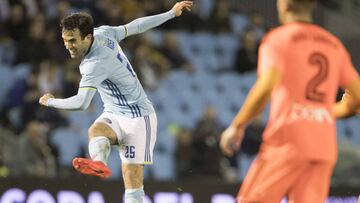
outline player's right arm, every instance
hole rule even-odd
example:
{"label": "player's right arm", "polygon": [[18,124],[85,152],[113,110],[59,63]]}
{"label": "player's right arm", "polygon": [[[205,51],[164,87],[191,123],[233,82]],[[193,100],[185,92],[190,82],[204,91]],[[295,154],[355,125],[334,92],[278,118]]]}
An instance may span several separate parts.
{"label": "player's right arm", "polygon": [[77,95],[68,98],[62,99],[56,98],[51,94],[47,93],[44,95],[39,99],[39,103],[45,106],[66,110],[83,110],[87,109],[92,99],[96,92],[96,89],[88,88],[79,88]]}
{"label": "player's right arm", "polygon": [[282,80],[285,64],[285,60],[283,48],[276,43],[278,41],[272,38],[268,40],[264,40],[259,49],[259,64],[258,62],[259,75],[254,85],[251,89],[243,105],[229,127],[221,134],[220,147],[226,155],[232,156],[235,150],[239,148],[244,135],[245,126],[250,122],[263,110],[269,99],[273,90]]}
{"label": "player's right arm", "polygon": [[107,72],[101,67],[95,63],[89,63],[81,67],[82,73],[82,77],[80,82],[78,91],[77,95],[67,98],[62,99],[60,98],[54,98],[54,96],[48,93],[44,95],[39,99],[39,103],[42,105],[59,109],[68,110],[82,110],[86,109],[90,105],[91,101],[95,94],[98,87],[100,86],[101,82],[105,80],[108,76]]}
{"label": "player's right arm", "polygon": [[127,37],[133,35],[142,33],[148,30],[158,26],[169,20],[173,18],[181,15],[184,10],[186,10],[190,11],[191,7],[192,7],[193,3],[192,1],[182,1],[175,4],[172,9],[167,12],[156,15],[143,17],[136,19],[129,23],[125,25],[117,26],[102,26],[97,29],[102,29],[106,30],[106,32],[113,36],[118,42]]}

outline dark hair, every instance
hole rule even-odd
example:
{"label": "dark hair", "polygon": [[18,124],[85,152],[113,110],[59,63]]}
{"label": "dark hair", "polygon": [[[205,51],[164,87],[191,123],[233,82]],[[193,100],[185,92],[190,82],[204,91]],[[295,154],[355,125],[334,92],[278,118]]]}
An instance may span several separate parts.
{"label": "dark hair", "polygon": [[77,28],[79,29],[82,39],[84,39],[88,34],[92,34],[93,36],[93,32],[94,24],[92,16],[87,13],[81,12],[77,12],[79,13],[74,13],[66,17],[61,20],[60,26],[62,29],[62,31],[67,30],[73,30]]}

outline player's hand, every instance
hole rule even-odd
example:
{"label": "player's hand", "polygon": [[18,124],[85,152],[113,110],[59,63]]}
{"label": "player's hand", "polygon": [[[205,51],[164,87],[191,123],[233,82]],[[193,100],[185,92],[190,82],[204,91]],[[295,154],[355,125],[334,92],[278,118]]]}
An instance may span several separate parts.
{"label": "player's hand", "polygon": [[40,96],[39,102],[41,105],[48,106],[48,100],[54,98],[54,96],[52,94],[48,93],[44,94],[41,98]]}
{"label": "player's hand", "polygon": [[191,11],[191,7],[193,6],[193,2],[191,1],[183,1],[176,3],[171,10],[173,10],[175,12],[175,16],[180,16],[185,9],[188,11]]}
{"label": "player's hand", "polygon": [[341,102],[344,102],[350,110],[350,111],[354,112],[360,109],[360,107],[359,103],[355,100],[351,94],[351,92],[350,91],[346,89],[344,94],[343,94]]}
{"label": "player's hand", "polygon": [[242,127],[235,128],[234,126],[230,126],[222,133],[220,143],[220,147],[225,155],[229,156],[233,156],[235,152],[235,151],[239,149],[244,135],[244,128]]}
{"label": "player's hand", "polygon": [[347,104],[350,96],[351,98],[351,94],[350,91],[346,89],[344,94],[342,96],[341,102],[346,102]]}

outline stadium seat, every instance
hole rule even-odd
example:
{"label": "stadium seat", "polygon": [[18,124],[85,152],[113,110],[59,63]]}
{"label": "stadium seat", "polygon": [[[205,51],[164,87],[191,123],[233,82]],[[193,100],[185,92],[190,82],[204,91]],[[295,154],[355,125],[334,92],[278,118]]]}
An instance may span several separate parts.
{"label": "stadium seat", "polygon": [[241,35],[245,30],[246,27],[248,26],[249,22],[248,18],[245,15],[241,14],[232,14],[230,17],[230,22],[233,33],[237,35]]}
{"label": "stadium seat", "polygon": [[51,145],[56,147],[58,151],[59,155],[58,156],[59,164],[63,166],[70,167],[71,167],[72,159],[77,156],[80,156],[82,153],[82,149],[80,137],[78,133],[75,129],[68,127],[59,127],[52,132],[50,136],[49,141]]}
{"label": "stadium seat", "polygon": [[12,85],[12,84],[15,80],[14,81],[15,75],[13,69],[10,67],[3,65],[0,64],[0,106],[1,108],[6,97],[6,93],[8,92]]}

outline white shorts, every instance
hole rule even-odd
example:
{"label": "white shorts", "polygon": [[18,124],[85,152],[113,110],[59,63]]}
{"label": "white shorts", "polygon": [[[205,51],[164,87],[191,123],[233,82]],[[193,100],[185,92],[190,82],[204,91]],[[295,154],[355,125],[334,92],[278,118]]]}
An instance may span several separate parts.
{"label": "white shorts", "polygon": [[119,152],[122,163],[143,164],[152,164],[153,160],[153,151],[156,140],[157,134],[157,118],[155,113],[149,114],[151,115],[135,118],[130,118],[118,116],[114,114],[108,112],[104,112],[97,118],[95,122],[99,122],[104,123],[111,127],[116,134],[119,144]]}

